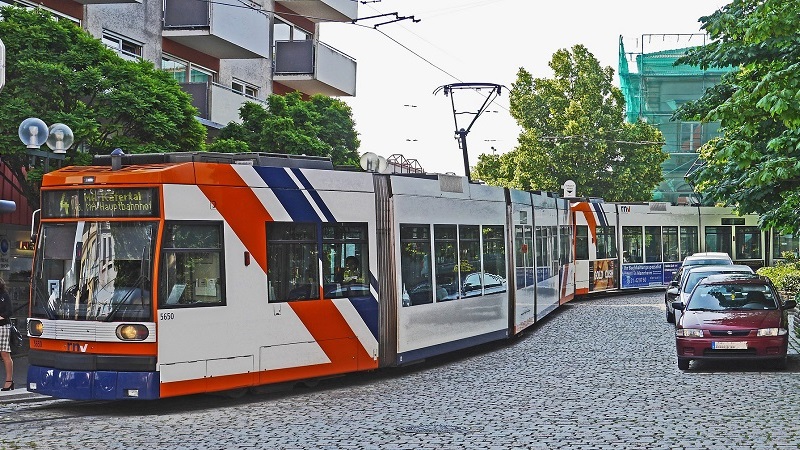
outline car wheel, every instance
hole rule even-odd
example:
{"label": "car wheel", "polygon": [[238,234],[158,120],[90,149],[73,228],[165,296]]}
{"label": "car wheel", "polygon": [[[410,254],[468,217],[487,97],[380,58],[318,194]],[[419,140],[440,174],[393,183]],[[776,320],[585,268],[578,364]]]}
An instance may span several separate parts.
{"label": "car wheel", "polygon": [[666,322],[674,324],[675,322],[675,316],[674,312],[670,312],[668,308],[666,311]]}
{"label": "car wheel", "polygon": [[678,368],[681,370],[688,370],[690,365],[690,359],[684,358],[678,358]]}

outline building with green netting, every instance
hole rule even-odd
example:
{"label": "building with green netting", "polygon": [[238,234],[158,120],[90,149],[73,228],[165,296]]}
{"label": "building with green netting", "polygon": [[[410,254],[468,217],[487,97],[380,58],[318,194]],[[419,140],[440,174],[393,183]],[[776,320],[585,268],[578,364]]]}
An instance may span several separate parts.
{"label": "building with green netting", "polygon": [[623,36],[619,40],[619,79],[626,103],[626,119],[630,122],[642,120],[659,128],[665,141],[663,149],[670,156],[662,165],[664,179],[653,192],[653,200],[680,204],[698,202],[691,186],[684,179],[685,174],[697,160],[699,146],[718,135],[719,124],[681,121],[672,120],[672,115],[681,104],[700,98],[706,89],[718,83],[723,75],[732,69],[709,68],[704,70],[694,66],[674,65],[675,61],[691,47],[706,44],[708,37],[704,34],[646,34],[636,38],[631,52],[626,51]]}

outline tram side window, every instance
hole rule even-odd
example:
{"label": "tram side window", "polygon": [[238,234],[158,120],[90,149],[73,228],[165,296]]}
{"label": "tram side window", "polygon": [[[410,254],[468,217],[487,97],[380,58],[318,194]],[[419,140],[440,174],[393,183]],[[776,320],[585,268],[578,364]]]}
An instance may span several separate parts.
{"label": "tram side window", "polygon": [[589,260],[589,247],[588,226],[584,225],[577,225],[575,231],[576,235],[575,238],[575,248],[576,254],[575,256],[576,260]]}
{"label": "tram side window", "polygon": [[222,255],[223,251],[222,224],[217,222],[167,222],[163,240],[162,275],[160,302],[161,307],[219,306],[225,304]]}
{"label": "tram side window", "polygon": [[481,277],[478,275],[481,271],[481,255],[479,226],[475,225],[461,225],[459,228],[459,263],[460,283],[463,297],[477,296],[482,294],[482,288]]}
{"label": "tram side window", "polygon": [[456,225],[434,225],[434,250],[436,278],[436,302],[456,299],[459,295],[458,274],[458,243],[457,238],[458,234]]}
{"label": "tram side window", "polygon": [[678,227],[666,226],[662,228],[663,256],[665,262],[675,262],[679,261]]}
{"label": "tram side window", "polygon": [[733,255],[731,248],[732,245],[731,226],[705,226],[705,239],[706,247],[705,251],[710,252],[721,252]]}
{"label": "tram side window", "polygon": [[409,306],[433,303],[431,257],[431,238],[429,225],[420,225],[400,224],[401,263],[402,305]]}
{"label": "tram side window", "polygon": [[616,227],[612,226],[596,226],[597,242],[596,259],[609,259],[616,258],[617,256]]}
{"label": "tram side window", "polygon": [[798,252],[800,249],[800,238],[792,235],[783,235],[773,232],[772,258],[777,259],[784,259],[784,253],[788,252],[796,258],[800,255]]}
{"label": "tram side window", "polygon": [[687,256],[699,252],[699,231],[697,226],[680,226],[680,257],[682,261]]}
{"label": "tram side window", "polygon": [[516,225],[515,230],[515,253],[516,275],[516,289],[520,289],[534,284],[534,271],[532,230],[531,226]]}
{"label": "tram side window", "polygon": [[269,222],[266,228],[267,239],[269,300],[273,302],[319,298],[319,290],[317,225],[313,223],[283,222]]}
{"label": "tram side window", "polygon": [[562,265],[566,264],[573,261],[570,243],[572,242],[571,229],[569,226],[564,225],[560,226],[560,239],[559,241],[560,245],[559,260]]}
{"label": "tram side window", "polygon": [[504,226],[482,226],[483,246],[484,282],[484,293],[506,292],[506,274],[505,253]]}
{"label": "tram side window", "polygon": [[540,268],[548,265],[547,259],[548,249],[547,245],[548,239],[548,227],[543,227],[535,227],[536,253],[536,266]]}
{"label": "tram side window", "polygon": [[736,229],[736,240],[737,246],[736,259],[761,259],[761,230],[756,226],[738,226]]}
{"label": "tram side window", "polygon": [[368,267],[369,261],[367,251],[367,224],[345,224],[322,224],[323,275],[323,281],[324,297],[329,298],[365,297],[370,295],[368,275],[369,271]]}
{"label": "tram side window", "polygon": [[661,254],[661,227],[657,226],[645,226],[645,262],[658,262],[662,261]]}
{"label": "tram side window", "polygon": [[639,263],[643,262],[642,253],[643,255],[643,241],[642,228],[637,226],[635,227],[626,226],[622,228],[623,250],[623,262],[630,263]]}

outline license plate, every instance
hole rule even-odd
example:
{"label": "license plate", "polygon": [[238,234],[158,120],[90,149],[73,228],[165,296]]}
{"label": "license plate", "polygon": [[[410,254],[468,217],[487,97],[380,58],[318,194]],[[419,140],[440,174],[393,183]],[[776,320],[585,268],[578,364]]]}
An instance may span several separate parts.
{"label": "license plate", "polygon": [[712,342],[712,349],[729,350],[746,350],[748,347],[746,341],[738,341],[736,342]]}

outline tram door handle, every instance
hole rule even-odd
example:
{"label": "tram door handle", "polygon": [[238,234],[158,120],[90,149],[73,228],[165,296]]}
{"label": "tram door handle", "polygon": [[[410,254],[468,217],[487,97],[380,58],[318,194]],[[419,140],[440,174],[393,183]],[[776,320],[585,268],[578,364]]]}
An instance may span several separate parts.
{"label": "tram door handle", "polygon": [[274,316],[278,316],[281,315],[282,304],[280,303],[276,303],[278,304],[273,304],[273,312]]}

